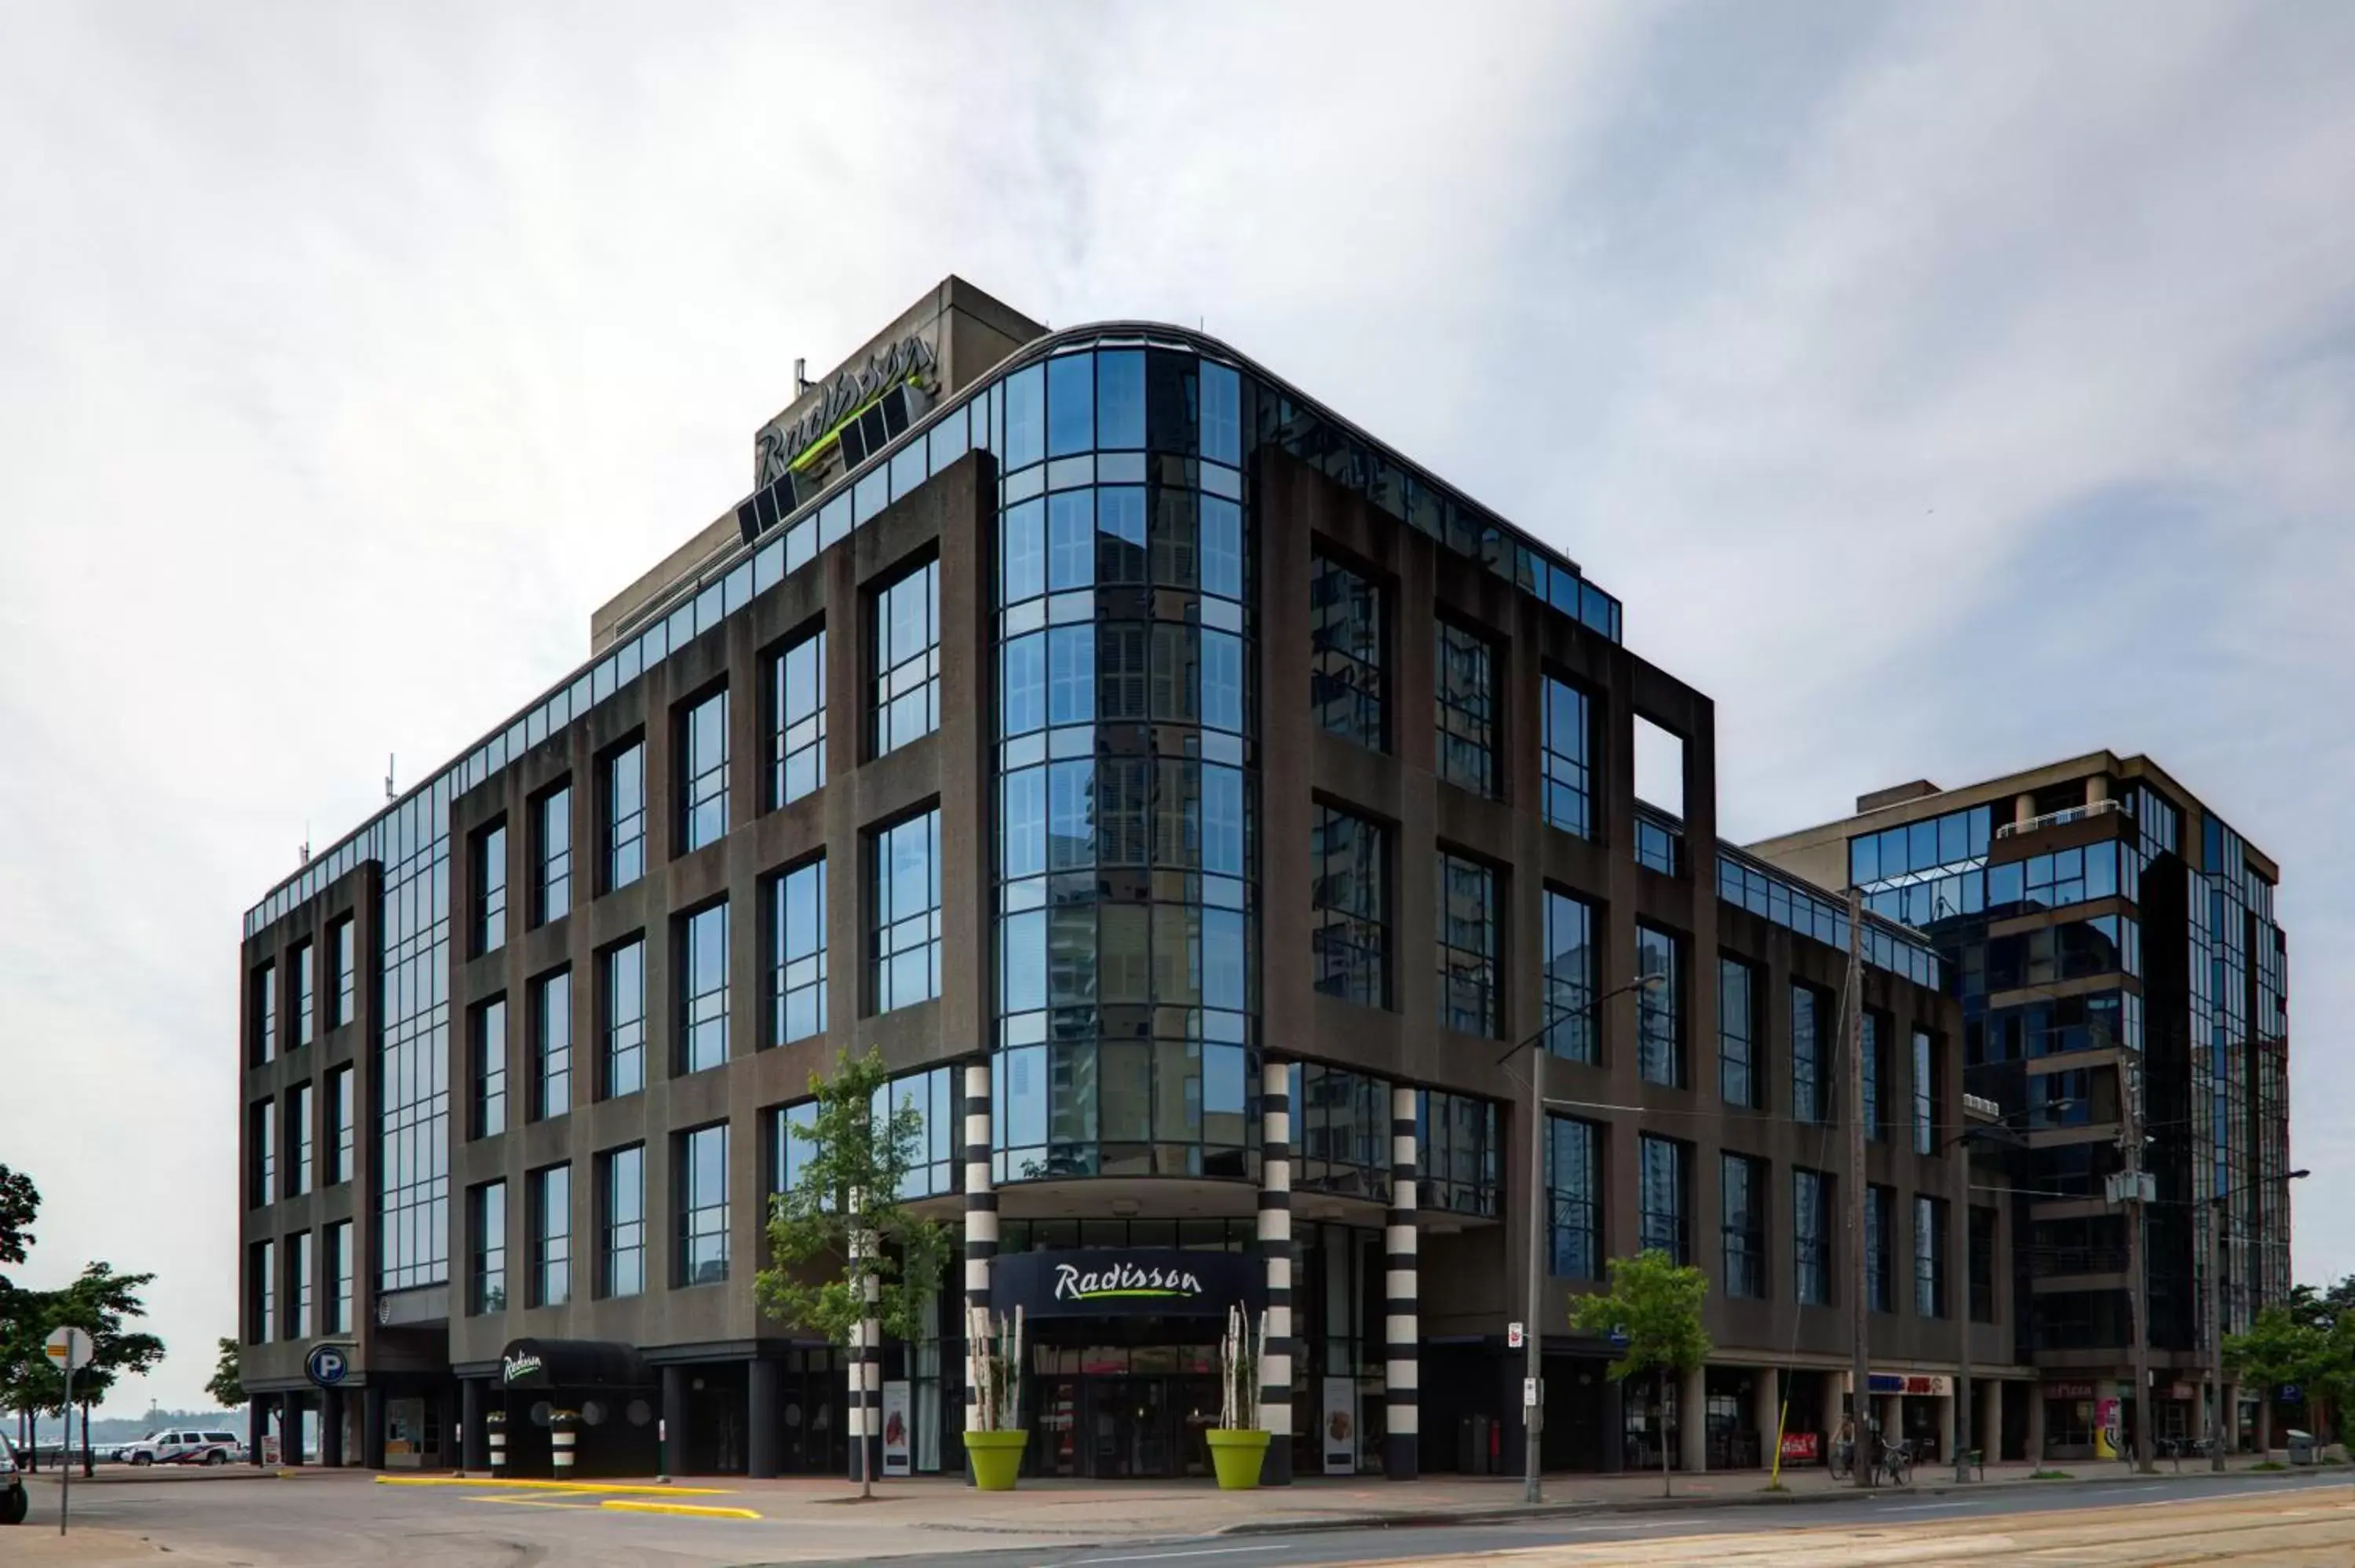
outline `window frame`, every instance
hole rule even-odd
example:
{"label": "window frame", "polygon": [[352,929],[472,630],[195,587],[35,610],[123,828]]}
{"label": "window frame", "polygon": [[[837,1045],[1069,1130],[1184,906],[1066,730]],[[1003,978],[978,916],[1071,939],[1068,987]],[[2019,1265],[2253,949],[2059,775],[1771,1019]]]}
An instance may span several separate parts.
{"label": "window frame", "polygon": [[[647,804],[645,780],[645,738],[641,730],[610,749],[599,760],[601,880],[603,892],[610,893],[641,881],[645,874]],[[626,794],[622,787],[626,776],[630,787]]]}
{"label": "window frame", "polygon": [[[1394,832],[1387,824],[1342,806],[1321,800],[1315,802],[1311,823],[1311,916],[1312,986],[1317,992],[1347,1001],[1387,1011],[1392,1008],[1395,935]],[[1341,846],[1350,863],[1337,872],[1334,834],[1346,825],[1352,828],[1352,842]],[[1327,902],[1327,895],[1345,878],[1352,885],[1353,896],[1346,905]],[[1366,895],[1365,883],[1373,881],[1370,899]]]}
{"label": "window frame", "polygon": [[[1487,862],[1441,845],[1435,851],[1438,1018],[1442,1027],[1484,1038],[1496,1038],[1501,1032],[1502,999],[1505,990],[1502,925],[1503,874]],[[1476,882],[1480,890],[1479,947],[1464,948],[1455,938],[1465,933],[1465,925],[1452,910],[1458,876]],[[1457,1004],[1469,994],[1475,1004],[1466,1010]]]}
{"label": "window frame", "polygon": [[[596,1155],[597,1215],[597,1299],[619,1299],[644,1296],[646,1287],[645,1262],[647,1243],[646,1192],[644,1142],[640,1140],[601,1151]],[[628,1205],[622,1204],[624,1168],[634,1173],[634,1189]],[[623,1261],[628,1261],[627,1288],[623,1288]]]}
{"label": "window frame", "polygon": [[[723,895],[676,915],[678,1005],[676,1013],[673,1076],[684,1076],[724,1066],[730,1056],[730,980],[732,935],[729,899]],[[705,940],[717,926],[716,954],[706,951]],[[716,961],[716,973],[704,973],[707,961]]]}
{"label": "window frame", "polygon": [[[1497,682],[1497,648],[1488,638],[1443,614],[1434,618],[1434,770],[1441,780],[1490,800],[1501,798],[1503,781],[1498,765],[1500,717]],[[1458,666],[1477,668],[1473,683],[1478,688],[1466,698],[1451,673]]]}
{"label": "window frame", "polygon": [[[730,829],[730,770],[732,748],[730,691],[723,678],[673,705],[674,780],[677,797],[674,829],[678,854],[689,854],[724,840]],[[716,731],[716,756],[707,751]]]}
{"label": "window frame", "polygon": [[[768,809],[776,810],[817,792],[826,782],[827,694],[826,689],[827,629],[822,619],[793,634],[766,656]],[[795,661],[813,666],[804,670],[815,693],[815,703],[804,709],[794,706]]]}
{"label": "window frame", "polygon": [[1391,588],[1380,576],[1320,546],[1313,548],[1308,586],[1309,667],[1311,712],[1318,728],[1380,754],[1391,752]]}
{"label": "window frame", "polygon": [[[673,1135],[673,1228],[676,1240],[671,1263],[671,1285],[675,1290],[728,1282],[730,1267],[729,1150],[730,1124],[725,1119],[679,1130]],[[717,1138],[717,1194],[704,1191],[699,1184],[698,1163],[699,1139]],[[716,1247],[716,1256],[698,1266],[698,1245]],[[713,1267],[717,1272],[700,1272],[701,1267]]]}

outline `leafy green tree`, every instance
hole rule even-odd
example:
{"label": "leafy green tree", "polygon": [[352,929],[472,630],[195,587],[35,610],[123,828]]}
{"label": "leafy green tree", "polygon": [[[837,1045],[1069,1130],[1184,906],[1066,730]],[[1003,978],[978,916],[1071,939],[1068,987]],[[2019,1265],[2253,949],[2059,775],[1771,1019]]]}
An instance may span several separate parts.
{"label": "leafy green tree", "polygon": [[14,1390],[18,1408],[63,1417],[66,1414],[64,1373],[41,1353],[42,1344],[56,1328],[69,1326],[83,1329],[92,1340],[91,1364],[73,1373],[73,1402],[81,1417],[85,1475],[94,1467],[87,1421],[91,1409],[104,1402],[121,1375],[147,1372],[164,1358],[165,1345],[156,1336],[124,1327],[145,1314],[141,1293],[154,1282],[153,1274],[119,1274],[106,1262],[93,1262],[69,1285],[61,1290],[17,1293],[19,1301],[31,1304],[19,1319],[21,1331],[10,1336],[12,1352],[21,1341],[26,1359],[19,1362]]}
{"label": "leafy green tree", "polygon": [[[2330,1327],[2317,1319],[2309,1304],[2299,1303],[2294,1295],[2292,1305],[2265,1308],[2244,1333],[2225,1337],[2222,1347],[2225,1364],[2244,1385],[2254,1383],[2263,1391],[2264,1408],[2270,1409],[2273,1392],[2281,1383],[2295,1383],[2306,1392],[2318,1428],[2323,1414],[2344,1402],[2350,1391],[2350,1344],[2355,1344],[2355,1314],[2343,1315]],[[2259,1428],[2265,1453],[2270,1451],[2269,1422]]]}
{"label": "leafy green tree", "polygon": [[218,1356],[216,1369],[206,1385],[206,1391],[220,1407],[232,1411],[246,1403],[247,1397],[242,1388],[240,1346],[237,1339],[225,1337],[218,1340]]}
{"label": "leafy green tree", "polygon": [[[41,1198],[30,1178],[0,1162],[0,1265],[18,1266],[26,1263],[34,1239],[31,1228],[37,1214]],[[0,1276],[0,1295],[4,1295],[9,1286],[5,1276]]]}
{"label": "leafy green tree", "polygon": [[[767,1229],[774,1264],[756,1276],[755,1296],[763,1312],[853,1348],[863,1322],[872,1318],[890,1336],[913,1342],[925,1333],[923,1308],[936,1289],[949,1245],[943,1226],[909,1213],[899,1198],[919,1162],[924,1122],[912,1097],[889,1106],[890,1079],[879,1053],[871,1048],[862,1059],[841,1054],[831,1076],[811,1075],[815,1113],[806,1125],[793,1124],[792,1135],[808,1148],[794,1187],[773,1197]],[[878,1433],[865,1437],[860,1466],[862,1497],[871,1495]]]}
{"label": "leafy green tree", "polygon": [[[1605,1337],[1616,1330],[1625,1334],[1627,1345],[1605,1370],[1617,1382],[1649,1372],[1654,1376],[1665,1411],[1665,1384],[1671,1375],[1680,1379],[1703,1365],[1713,1346],[1702,1326],[1701,1310],[1709,1290],[1706,1276],[1699,1268],[1677,1265],[1664,1251],[1647,1250],[1633,1257],[1614,1257],[1608,1263],[1609,1285],[1606,1290],[1573,1301],[1570,1324],[1577,1332]],[[1672,1495],[1672,1480],[1665,1429],[1661,1442],[1664,1496]],[[1682,1412],[1684,1420],[1702,1419],[1700,1411]]]}

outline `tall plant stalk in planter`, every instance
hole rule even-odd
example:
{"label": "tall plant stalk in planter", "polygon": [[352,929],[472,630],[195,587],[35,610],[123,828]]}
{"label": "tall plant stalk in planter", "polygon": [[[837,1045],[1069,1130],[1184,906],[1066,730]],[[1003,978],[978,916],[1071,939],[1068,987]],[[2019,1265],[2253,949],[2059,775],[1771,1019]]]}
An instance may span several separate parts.
{"label": "tall plant stalk in planter", "polygon": [[853,1407],[860,1413],[861,1498],[870,1497],[879,1448],[878,1410],[880,1344],[884,1333],[912,1343],[923,1335],[924,1305],[936,1289],[949,1244],[943,1225],[911,1213],[899,1201],[911,1171],[919,1164],[925,1122],[912,1097],[890,1104],[890,1079],[879,1053],[872,1048],[862,1058],[841,1054],[832,1075],[810,1077],[815,1109],[808,1123],[788,1122],[790,1135],[807,1148],[794,1185],[772,1199],[767,1229],[773,1263],[755,1277],[755,1299],[769,1316],[819,1333],[851,1352]]}
{"label": "tall plant stalk in planter", "polygon": [[982,1307],[968,1308],[967,1335],[974,1348],[975,1430],[991,1432],[1014,1430],[1018,1419],[1025,1318],[1019,1306],[1010,1318],[1001,1318]]}
{"label": "tall plant stalk in planter", "polygon": [[1253,1326],[1239,1306],[1231,1306],[1220,1349],[1221,1406],[1219,1426],[1225,1430],[1247,1430],[1255,1419],[1265,1335],[1265,1314],[1260,1314],[1254,1338]]}

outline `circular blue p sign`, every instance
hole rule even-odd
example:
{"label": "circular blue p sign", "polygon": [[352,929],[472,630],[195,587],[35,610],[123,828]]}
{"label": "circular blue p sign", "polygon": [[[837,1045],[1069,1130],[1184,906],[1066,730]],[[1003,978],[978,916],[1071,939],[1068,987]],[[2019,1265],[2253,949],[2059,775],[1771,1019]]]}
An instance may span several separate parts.
{"label": "circular blue p sign", "polygon": [[322,1387],[333,1387],[344,1382],[350,1370],[346,1348],[334,1343],[314,1346],[306,1358],[305,1370],[310,1381]]}

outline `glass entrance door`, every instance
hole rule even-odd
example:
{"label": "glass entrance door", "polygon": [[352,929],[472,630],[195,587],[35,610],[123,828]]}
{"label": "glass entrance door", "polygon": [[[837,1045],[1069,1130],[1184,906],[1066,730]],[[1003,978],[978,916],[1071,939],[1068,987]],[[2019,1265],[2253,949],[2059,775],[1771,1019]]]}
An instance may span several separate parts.
{"label": "glass entrance door", "polygon": [[1096,1479],[1171,1476],[1176,1436],[1167,1379],[1127,1377],[1092,1379],[1089,1404],[1088,1445],[1091,1473]]}

